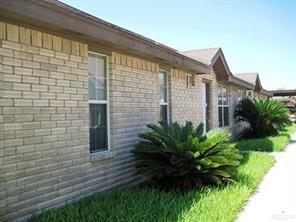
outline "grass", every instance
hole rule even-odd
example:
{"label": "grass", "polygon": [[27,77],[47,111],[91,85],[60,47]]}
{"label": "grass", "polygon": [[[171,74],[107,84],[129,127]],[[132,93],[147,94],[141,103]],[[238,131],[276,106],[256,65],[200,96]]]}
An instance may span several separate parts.
{"label": "grass", "polygon": [[67,221],[84,221],[121,222],[125,221],[130,222],[155,222],[168,222],[172,221],[183,222],[192,222],[197,221],[208,222],[217,221],[221,222],[234,221],[238,213],[259,184],[266,173],[274,163],[274,158],[267,154],[250,152],[244,154],[244,158],[239,170],[236,183],[232,183],[224,186],[213,188],[207,188],[197,191],[191,191],[187,193],[170,192],[166,192],[153,188],[146,187],[142,188],[133,187],[115,190],[108,193],[96,195],[88,198],[85,198],[78,202],[69,205],[63,208],[49,211],[42,214],[38,217],[32,218],[30,222]]}
{"label": "grass", "polygon": [[283,151],[288,144],[289,144],[291,137],[290,135],[295,132],[296,132],[296,124],[294,124],[290,126],[284,131],[280,132],[280,134],[276,136],[271,136],[263,138],[242,140],[236,143],[237,148],[243,151],[263,151],[268,152],[279,151]]}

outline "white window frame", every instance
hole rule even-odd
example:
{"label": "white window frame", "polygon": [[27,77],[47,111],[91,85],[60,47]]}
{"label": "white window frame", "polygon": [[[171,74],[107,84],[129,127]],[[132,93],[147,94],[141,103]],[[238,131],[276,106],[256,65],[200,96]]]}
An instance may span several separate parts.
{"label": "white window frame", "polygon": [[[193,79],[193,75],[189,73],[187,73],[186,76],[186,80],[187,86],[193,86],[194,85],[193,82],[194,82]],[[189,81],[189,77],[191,77],[191,84]]]}
{"label": "white window frame", "polygon": [[[229,92],[229,87],[222,85],[218,85],[218,87],[222,87],[222,103],[220,106],[219,101],[219,94],[218,97],[218,121],[219,119],[219,107],[223,108],[222,109],[222,126],[219,127],[228,127],[230,124],[230,115],[229,104],[230,100],[229,102],[230,96],[229,97],[230,93],[229,95],[230,90]],[[229,115],[228,125],[225,125],[224,116],[224,108],[227,107],[228,109],[228,117]],[[227,90],[227,105],[223,105],[223,88],[226,88]]]}
{"label": "white window frame", "polygon": [[[169,76],[168,74],[169,72],[168,71],[163,69],[159,69],[159,73],[165,73],[166,77],[166,98],[167,96],[166,101],[168,102],[162,102],[160,97],[160,106],[166,106],[167,108],[167,123],[169,123],[169,102],[168,104],[169,98],[169,93],[168,86],[169,88],[168,81]],[[160,89],[160,84],[159,87]]]}
{"label": "white window frame", "polygon": [[[109,63],[108,56],[106,55],[91,51],[88,51],[88,55],[91,54],[99,55],[100,56],[105,58],[106,66],[106,92],[107,90],[106,96],[106,100],[88,100],[88,104],[106,104],[107,124],[107,146],[105,150],[98,150],[90,153],[94,154],[108,152],[111,150],[111,145],[110,140],[111,142],[110,135],[110,115],[109,96]],[[88,77],[89,79],[89,76]]]}

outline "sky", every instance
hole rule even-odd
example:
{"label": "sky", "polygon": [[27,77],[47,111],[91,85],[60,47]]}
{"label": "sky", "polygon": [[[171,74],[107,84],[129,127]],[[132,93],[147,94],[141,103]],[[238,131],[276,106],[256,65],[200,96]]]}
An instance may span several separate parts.
{"label": "sky", "polygon": [[180,51],[194,49],[218,47],[222,48],[228,64],[232,73],[253,72],[259,72],[262,85],[266,89],[296,89],[296,0],[246,0],[242,1],[236,0],[218,0],[213,1],[175,0],[61,0],[65,3],[99,18],[147,37]]}

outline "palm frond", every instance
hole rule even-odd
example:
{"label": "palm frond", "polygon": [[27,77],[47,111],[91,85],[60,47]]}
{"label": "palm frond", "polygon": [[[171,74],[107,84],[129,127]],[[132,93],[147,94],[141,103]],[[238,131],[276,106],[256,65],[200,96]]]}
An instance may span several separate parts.
{"label": "palm frond", "polygon": [[168,124],[160,123],[160,125],[150,124],[147,127],[151,130],[139,135],[140,140],[133,151],[137,161],[136,167],[139,173],[154,181],[162,187],[176,187],[184,189],[206,185],[215,185],[231,179],[235,174],[238,163],[241,158],[237,150],[234,146],[224,143],[228,140],[229,134],[227,130],[214,130],[204,135],[204,125],[201,123],[195,128],[191,122],[187,122],[183,127],[177,123],[172,123]]}
{"label": "palm frond", "polygon": [[238,121],[243,122],[247,122],[248,126],[241,133],[241,138],[257,138],[269,136],[278,134],[278,132],[286,127],[286,126],[291,124],[289,116],[288,109],[281,103],[275,100],[271,100],[267,99],[263,100],[253,99],[254,100],[246,99],[242,99],[238,104],[235,109],[234,116]]}

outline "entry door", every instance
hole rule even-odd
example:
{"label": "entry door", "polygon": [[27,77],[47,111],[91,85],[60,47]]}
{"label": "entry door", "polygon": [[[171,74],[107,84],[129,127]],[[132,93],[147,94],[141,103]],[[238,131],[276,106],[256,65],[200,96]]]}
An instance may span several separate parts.
{"label": "entry door", "polygon": [[203,122],[205,126],[205,130],[208,131],[209,131],[210,127],[210,87],[209,83],[203,83],[203,115]]}

